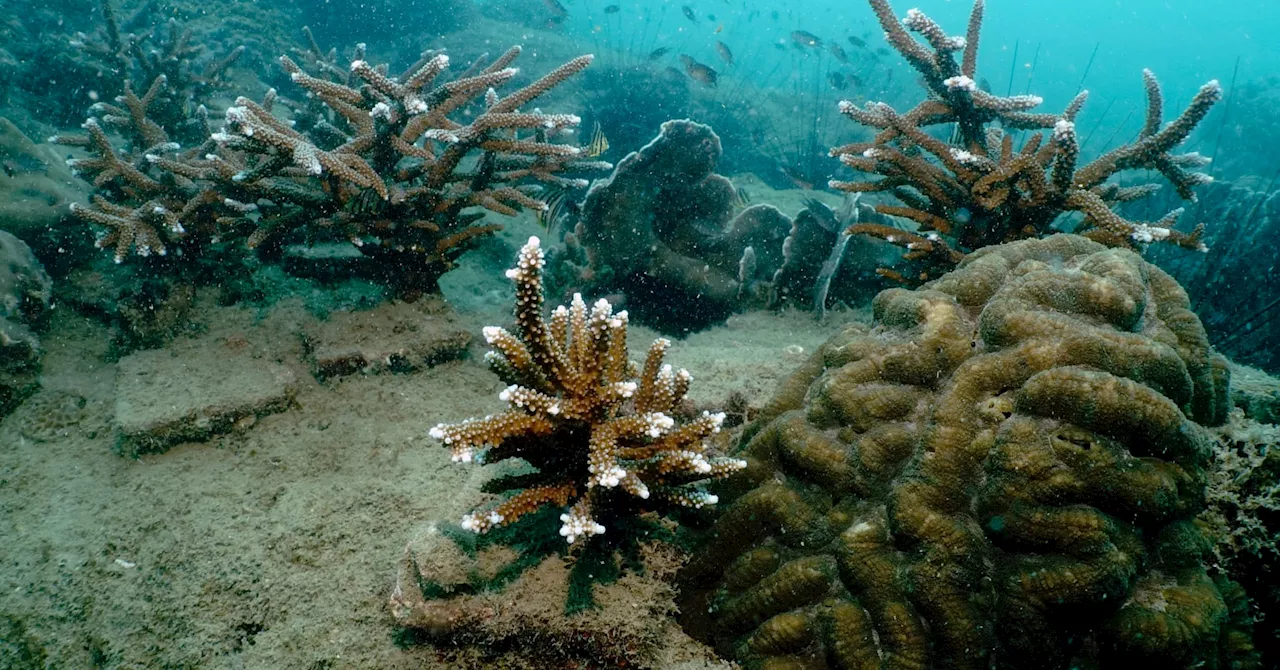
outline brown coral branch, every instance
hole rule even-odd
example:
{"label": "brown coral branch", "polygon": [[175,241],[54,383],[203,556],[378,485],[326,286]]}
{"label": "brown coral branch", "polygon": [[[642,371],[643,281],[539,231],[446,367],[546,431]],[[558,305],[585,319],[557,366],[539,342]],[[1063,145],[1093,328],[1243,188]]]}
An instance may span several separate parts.
{"label": "brown coral branch", "polygon": [[638,381],[633,379],[626,356],[627,312],[614,313],[608,301],[601,300],[589,309],[579,295],[569,307],[557,307],[548,324],[543,315],[542,271],[545,261],[537,238],[530,238],[507,275],[516,285],[516,335],[492,326],[483,332],[494,350],[486,359],[510,385],[499,395],[509,409],[490,417],[434,426],[430,434],[450,448],[456,461],[471,461],[483,450],[486,464],[518,456],[538,471],[510,483],[522,490],[487,511],[472,512],[463,518],[462,527],[481,533],[519,518],[547,504],[568,508],[561,516],[560,534],[569,542],[606,532],[600,519],[613,510],[612,499],[621,492],[636,500],[660,500],[693,508],[715,503],[717,498],[696,486],[700,481],[729,475],[746,465],[743,461],[709,456],[706,440],[720,429],[724,414],[707,414],[679,427],[670,414],[683,398],[691,378],[685,370],[674,372],[660,361],[668,343],[655,342]]}
{"label": "brown coral branch", "polygon": [[[860,108],[845,100],[839,111],[860,124],[880,131],[873,140],[837,147],[831,151],[848,168],[879,176],[881,180],[831,180],[830,187],[847,192],[889,191],[906,206],[882,206],[881,211],[904,217],[946,236],[947,253],[933,253],[939,241],[909,242],[920,246],[905,257],[929,262],[911,274],[932,277],[945,268],[948,260],[991,244],[1052,233],[1064,212],[1084,213],[1081,231],[1097,239],[1136,248],[1154,241],[1170,241],[1189,248],[1202,247],[1198,233],[1180,234],[1162,222],[1146,223],[1125,220],[1110,209],[1113,204],[1149,194],[1151,189],[1105,186],[1106,179],[1126,169],[1155,169],[1186,199],[1194,199],[1194,187],[1209,179],[1195,170],[1206,162],[1198,154],[1174,155],[1169,152],[1186,138],[1222,95],[1216,80],[1205,85],[1175,120],[1161,128],[1163,104],[1159,84],[1149,71],[1143,73],[1148,102],[1146,122],[1138,138],[1081,167],[1074,122],[1088,95],[1082,90],[1059,115],[1033,112],[1042,100],[1035,95],[996,96],[979,89],[973,79],[980,28],[985,9],[981,0],[974,4],[965,38],[948,36],[936,22],[914,8],[900,24],[886,0],[868,0],[891,44],[921,75],[930,98],[903,115],[887,104],[870,102]],[[938,123],[956,123],[960,147],[939,140],[925,128]],[[1010,129],[1053,129],[1046,135],[1034,134],[1016,150]],[[962,64],[957,68],[952,54],[963,48]],[[866,232],[885,238],[893,234],[879,230]],[[908,29],[922,36],[922,42],[912,38]]]}

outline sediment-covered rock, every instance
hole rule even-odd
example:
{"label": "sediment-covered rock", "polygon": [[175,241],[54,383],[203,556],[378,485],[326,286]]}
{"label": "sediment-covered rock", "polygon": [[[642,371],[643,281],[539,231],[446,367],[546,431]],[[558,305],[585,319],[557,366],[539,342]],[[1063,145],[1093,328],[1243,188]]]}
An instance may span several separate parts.
{"label": "sediment-covered rock", "polygon": [[0,231],[0,417],[4,416],[38,388],[42,354],[39,340],[33,329],[42,321],[50,304],[52,285],[50,278],[24,242],[8,232]]}
{"label": "sediment-covered rock", "polygon": [[322,379],[359,373],[404,372],[428,367],[463,356],[472,338],[470,331],[452,309],[441,299],[428,297],[415,302],[386,302],[370,310],[333,313],[326,321],[317,323],[308,328],[304,337],[315,375]]}
{"label": "sediment-covered rock", "polygon": [[121,358],[117,367],[115,421],[120,433],[119,450],[126,456],[162,451],[179,442],[205,440],[215,435],[251,425],[257,417],[285,410],[292,404],[297,384],[294,372],[280,363],[255,357],[249,348],[217,338],[207,339],[165,349],[140,351]]}

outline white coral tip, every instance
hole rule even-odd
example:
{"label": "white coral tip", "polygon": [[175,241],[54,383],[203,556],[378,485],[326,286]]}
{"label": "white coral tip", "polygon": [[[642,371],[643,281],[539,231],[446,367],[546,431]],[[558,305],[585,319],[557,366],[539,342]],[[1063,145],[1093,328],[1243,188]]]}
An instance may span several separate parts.
{"label": "white coral tip", "polygon": [[943,83],[949,90],[956,90],[975,91],[977,88],[976,84],[972,78],[962,75],[958,75],[944,80]]}

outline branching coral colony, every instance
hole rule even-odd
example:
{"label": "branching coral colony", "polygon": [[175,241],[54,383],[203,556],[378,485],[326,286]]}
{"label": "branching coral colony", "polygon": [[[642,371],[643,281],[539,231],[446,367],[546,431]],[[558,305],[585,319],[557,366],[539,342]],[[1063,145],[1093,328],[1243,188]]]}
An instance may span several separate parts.
{"label": "branching coral colony", "polygon": [[[872,140],[833,148],[831,154],[853,169],[883,177],[877,181],[830,182],[830,187],[848,192],[888,192],[903,204],[877,206],[879,212],[908,218],[919,224],[921,235],[879,225],[855,225],[850,231],[879,237],[907,248],[913,277],[888,269],[880,273],[901,281],[926,281],[946,272],[971,251],[994,244],[1048,234],[1059,215],[1072,211],[1084,215],[1075,232],[1110,246],[1137,248],[1156,240],[1204,251],[1201,226],[1188,235],[1171,229],[1181,211],[1177,210],[1154,222],[1127,221],[1113,211],[1111,205],[1152,195],[1158,184],[1122,187],[1106,180],[1123,170],[1148,169],[1160,172],[1185,200],[1194,200],[1193,187],[1210,179],[1195,170],[1209,161],[1198,154],[1171,154],[1223,95],[1217,80],[1205,84],[1175,121],[1162,127],[1162,99],[1159,85],[1151,71],[1144,71],[1147,100],[1146,122],[1138,138],[1103,155],[1083,167],[1077,165],[1080,149],[1074,121],[1088,94],[1085,90],[1075,97],[1061,115],[1030,112],[1043,101],[1033,94],[998,98],[975,85],[979,36],[984,10],[983,0],[975,1],[965,37],[949,36],[930,18],[913,8],[900,23],[887,0],[869,0],[890,43],[922,76],[930,97],[903,114],[884,103],[872,102],[861,108],[846,100],[840,103],[841,113],[878,132]],[[926,127],[954,123],[956,142],[943,141],[926,133]],[[1048,134],[1035,133],[1016,151],[1011,130],[1052,129]],[[921,34],[923,43],[913,38],[907,30]]]}
{"label": "branching coral colony", "polygon": [[480,533],[512,522],[548,504],[565,507],[560,533],[570,542],[606,531],[598,519],[619,490],[636,498],[695,508],[715,503],[717,497],[700,488],[703,480],[725,476],[747,465],[743,460],[709,456],[706,440],[719,430],[725,415],[707,413],[678,426],[671,414],[683,399],[692,379],[687,371],[662,363],[669,340],[655,340],[639,375],[627,358],[627,312],[613,313],[610,303],[602,299],[589,311],[579,294],[569,307],[559,306],[547,322],[542,316],[544,254],[535,237],[519,251],[517,266],[506,273],[516,284],[515,334],[493,326],[483,331],[493,350],[485,359],[510,386],[499,395],[510,406],[503,413],[434,428],[429,433],[451,449],[454,461],[481,460],[487,464],[518,457],[536,468],[536,472],[504,478],[488,488],[520,491],[490,510],[466,515],[462,527]]}
{"label": "branching coral colony", "polygon": [[[522,50],[515,46],[490,64],[477,63],[462,76],[446,83],[436,83],[450,62],[444,54],[429,54],[397,78],[366,61],[360,48],[346,73],[327,67],[314,77],[287,56],[279,59],[285,70],[317,103],[307,110],[296,104],[294,118],[307,119],[306,128],[274,116],[273,107],[288,104],[272,89],[260,103],[241,97],[225,113],[224,127],[198,146],[182,148],[147,116],[166,80],[159,76],[141,97],[126,85],[120,109],[85,121],[86,137],[57,137],[54,141],[86,147],[94,156],[71,162],[101,190],[92,207],[75,207],[76,215],[109,229],[98,245],[114,249],[117,262],[133,251],[140,255],[165,254],[167,245],[182,239],[208,240],[246,231],[251,248],[300,228],[344,236],[377,262],[385,277],[404,297],[437,290],[437,280],[475,239],[500,227],[478,223],[483,213],[463,211],[474,206],[511,216],[523,208],[544,209],[536,183],[585,186],[585,182],[566,176],[576,171],[607,169],[610,165],[581,159],[578,147],[551,141],[555,133],[580,123],[576,115],[520,111],[522,107],[589,65],[591,55],[576,58],[504,98],[495,91],[519,72],[511,66]],[[108,125],[124,129],[130,139],[127,151],[114,148],[104,128]],[[482,96],[484,108],[465,124],[451,118]]]}

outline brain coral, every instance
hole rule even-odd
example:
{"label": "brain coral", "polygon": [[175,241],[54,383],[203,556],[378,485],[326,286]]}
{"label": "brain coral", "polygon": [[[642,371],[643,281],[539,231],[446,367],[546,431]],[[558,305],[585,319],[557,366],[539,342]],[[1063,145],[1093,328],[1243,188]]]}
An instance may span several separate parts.
{"label": "brain coral", "polygon": [[954,668],[1109,667],[1139,657],[1166,667],[1249,667],[1254,658],[1239,587],[1205,572],[1210,543],[1192,517],[1202,508],[1212,438],[1204,426],[1223,422],[1228,407],[1226,362],[1212,352],[1182,289],[1170,277],[1129,250],[1109,249],[1083,238],[1063,235],[980,249],[955,271],[917,290],[890,289],[875,298],[875,329],[852,328],[830,340],[782,389],[744,439],[747,485],[721,515],[681,577],[685,628],[752,668]]}

